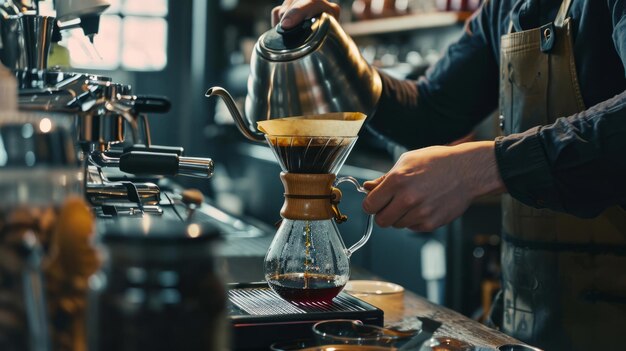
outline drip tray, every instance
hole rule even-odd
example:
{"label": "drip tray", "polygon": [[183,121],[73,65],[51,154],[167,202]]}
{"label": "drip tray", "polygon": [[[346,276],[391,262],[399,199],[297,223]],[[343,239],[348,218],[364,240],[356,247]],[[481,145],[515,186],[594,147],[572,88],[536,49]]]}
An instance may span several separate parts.
{"label": "drip tray", "polygon": [[333,319],[352,319],[359,320],[366,324],[383,325],[383,311],[354,297],[343,292],[333,299],[332,303],[290,303],[279,297],[266,283],[247,283],[229,284],[228,289],[228,317],[233,328],[231,344],[235,350],[267,350],[272,343],[313,337],[311,326],[319,321]]}

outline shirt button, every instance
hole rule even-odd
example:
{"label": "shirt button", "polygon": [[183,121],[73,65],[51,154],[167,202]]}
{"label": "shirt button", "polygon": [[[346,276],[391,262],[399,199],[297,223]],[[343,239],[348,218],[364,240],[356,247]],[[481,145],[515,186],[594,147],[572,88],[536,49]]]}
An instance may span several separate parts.
{"label": "shirt button", "polygon": [[503,115],[499,115],[499,126],[502,131],[504,131],[505,121],[505,117]]}

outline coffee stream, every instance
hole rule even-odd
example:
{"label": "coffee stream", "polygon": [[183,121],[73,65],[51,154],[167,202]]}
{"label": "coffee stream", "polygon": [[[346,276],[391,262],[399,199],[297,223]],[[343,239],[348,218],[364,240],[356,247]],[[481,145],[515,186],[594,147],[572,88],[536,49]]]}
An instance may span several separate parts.
{"label": "coffee stream", "polygon": [[304,265],[305,269],[304,274],[304,287],[306,290],[309,286],[309,268],[312,262],[311,257],[310,251],[311,247],[311,234],[310,221],[306,220],[305,223],[304,233],[305,237],[305,260]]}

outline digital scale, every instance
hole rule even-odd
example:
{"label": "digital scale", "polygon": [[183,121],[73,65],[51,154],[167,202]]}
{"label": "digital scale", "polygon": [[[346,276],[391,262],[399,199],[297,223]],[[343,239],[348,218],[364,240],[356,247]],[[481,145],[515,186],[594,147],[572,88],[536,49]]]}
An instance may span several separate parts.
{"label": "digital scale", "polygon": [[366,324],[381,326],[384,324],[383,311],[346,293],[341,293],[333,299],[332,303],[291,303],[281,298],[264,282],[258,283],[237,283],[228,285],[228,318],[232,328],[232,340],[231,345],[233,350],[268,350],[271,344],[277,342],[313,338],[312,326],[319,321],[334,319],[348,319],[359,320]]}

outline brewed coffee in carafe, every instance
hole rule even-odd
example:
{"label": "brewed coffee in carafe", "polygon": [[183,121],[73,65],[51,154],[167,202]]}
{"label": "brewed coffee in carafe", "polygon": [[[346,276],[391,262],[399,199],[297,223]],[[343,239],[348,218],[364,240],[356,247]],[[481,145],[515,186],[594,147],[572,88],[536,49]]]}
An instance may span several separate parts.
{"label": "brewed coffee in carafe", "polygon": [[[349,278],[349,256],[366,243],[372,230],[372,217],[369,216],[364,236],[355,244],[347,250],[336,224],[345,221],[347,217],[341,214],[337,206],[341,198],[341,192],[336,186],[344,181],[353,183],[358,191],[366,192],[353,177],[342,177],[337,179],[335,175],[343,164],[357,139],[356,135],[365,116],[349,114],[347,120],[338,119],[336,113],[331,118],[325,120],[324,115],[306,118],[275,120],[260,122],[260,129],[266,132],[266,138],[282,169],[280,177],[285,189],[285,201],[281,211],[281,224],[265,257],[265,278],[272,289],[283,298],[295,303],[328,303],[343,289]],[[341,128],[342,121],[352,129]],[[315,123],[322,123],[322,128],[315,128]],[[339,122],[339,127],[328,127]],[[321,132],[336,135],[325,136]],[[285,134],[272,134],[268,131]]]}

